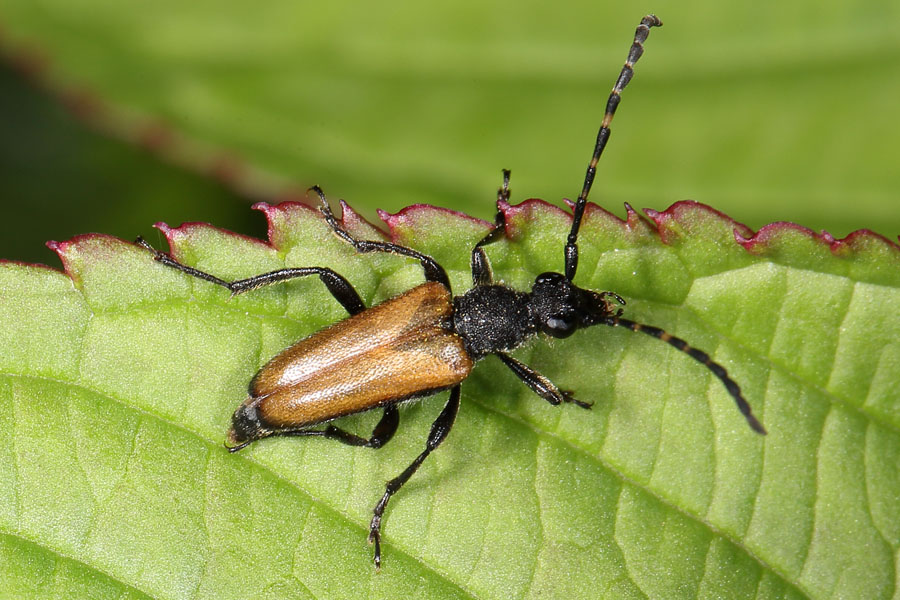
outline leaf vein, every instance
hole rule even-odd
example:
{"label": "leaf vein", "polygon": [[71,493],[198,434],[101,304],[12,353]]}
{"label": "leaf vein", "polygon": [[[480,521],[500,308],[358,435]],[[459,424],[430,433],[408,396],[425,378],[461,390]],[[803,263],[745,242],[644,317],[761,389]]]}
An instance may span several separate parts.
{"label": "leaf vein", "polygon": [[830,406],[827,413],[822,420],[822,426],[820,429],[815,451],[816,459],[814,464],[816,471],[814,477],[816,490],[815,499],[812,506],[812,524],[810,531],[808,542],[803,545],[804,556],[799,571],[800,576],[807,569],[810,557],[810,553],[817,531],[819,509],[819,505],[821,498],[818,492],[820,486],[821,464],[824,460],[822,456],[825,432],[833,413],[833,406]]}
{"label": "leaf vein", "polygon": [[[620,479],[623,483],[631,486],[649,495],[672,511],[687,519],[701,524],[714,534],[731,543],[743,551],[763,568],[770,571],[786,582],[793,581],[788,575],[753,552],[740,540],[721,530],[698,515],[688,512],[684,509],[674,504],[651,488],[626,475],[598,454],[594,454],[578,445],[574,442],[550,432],[538,429],[531,423],[518,416],[503,412],[496,408],[475,400],[473,401],[486,410],[507,418],[516,422],[532,430],[538,434],[552,437],[570,449],[594,461]],[[617,503],[617,515],[620,510]],[[620,503],[622,490],[620,490]]]}
{"label": "leaf vein", "polygon": [[[134,406],[123,400],[76,382],[62,380],[45,376],[15,374],[17,373],[0,373],[9,377],[47,381],[84,390],[116,403],[141,416],[132,434],[132,445],[124,462],[125,472],[116,487],[128,479],[132,460],[137,451],[137,440],[141,427],[141,420],[145,418],[153,418],[168,426],[192,436],[213,447],[220,448],[220,444],[215,442],[195,431],[163,415],[154,413]],[[350,525],[358,528],[367,534],[367,526],[361,524],[344,512],[322,501],[294,482],[287,479],[269,466],[259,462],[248,454],[241,458],[260,471],[267,473],[273,478],[287,486],[303,497],[310,505],[335,515]],[[419,564],[434,576],[457,588],[472,600],[476,600],[477,596],[460,582],[450,579],[435,566],[392,543],[395,551],[404,555],[411,561]],[[116,495],[111,492],[110,497]]]}

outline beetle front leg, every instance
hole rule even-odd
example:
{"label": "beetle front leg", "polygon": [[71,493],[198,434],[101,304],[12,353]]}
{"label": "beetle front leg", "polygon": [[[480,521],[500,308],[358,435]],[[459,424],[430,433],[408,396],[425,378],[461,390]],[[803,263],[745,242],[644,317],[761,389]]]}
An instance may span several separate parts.
{"label": "beetle front leg", "polygon": [[458,385],[452,388],[448,402],[432,425],[425,450],[398,476],[387,482],[384,494],[373,510],[373,517],[370,524],[370,529],[368,540],[375,545],[373,560],[376,568],[380,570],[381,558],[380,535],[381,524],[386,507],[390,499],[409,479],[416,472],[428,455],[440,445],[446,437],[453,425],[458,412],[460,397],[460,386]]}
{"label": "beetle front leg", "polygon": [[553,405],[558,405],[563,402],[573,403],[588,410],[592,407],[592,403],[583,402],[573,397],[569,391],[562,390],[546,377],[535,371],[523,363],[503,353],[499,352],[495,354],[535,393]]}

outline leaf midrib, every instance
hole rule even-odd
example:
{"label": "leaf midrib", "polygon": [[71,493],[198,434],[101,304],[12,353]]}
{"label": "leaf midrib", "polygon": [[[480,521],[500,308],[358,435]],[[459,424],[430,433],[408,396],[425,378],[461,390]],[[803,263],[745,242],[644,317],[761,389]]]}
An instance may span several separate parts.
{"label": "leaf midrib", "polygon": [[48,553],[60,558],[80,565],[85,569],[102,575],[111,581],[116,583],[143,596],[152,597],[149,593],[135,586],[122,581],[102,568],[88,564],[76,556],[48,547],[41,542],[24,535],[20,532],[8,531],[1,531],[0,535],[20,540],[37,547]]}

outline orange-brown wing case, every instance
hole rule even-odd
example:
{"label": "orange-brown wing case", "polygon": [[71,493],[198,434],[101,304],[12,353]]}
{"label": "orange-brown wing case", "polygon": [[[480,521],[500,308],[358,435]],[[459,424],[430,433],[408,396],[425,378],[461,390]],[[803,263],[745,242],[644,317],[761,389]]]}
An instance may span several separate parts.
{"label": "orange-brown wing case", "polygon": [[452,299],[448,290],[441,284],[428,282],[301,340],[275,357],[261,369],[250,384],[250,396],[244,404],[256,404],[262,422],[275,429],[304,427],[425,393],[448,388],[464,380],[472,370],[473,362],[460,337],[445,327],[452,314]]}

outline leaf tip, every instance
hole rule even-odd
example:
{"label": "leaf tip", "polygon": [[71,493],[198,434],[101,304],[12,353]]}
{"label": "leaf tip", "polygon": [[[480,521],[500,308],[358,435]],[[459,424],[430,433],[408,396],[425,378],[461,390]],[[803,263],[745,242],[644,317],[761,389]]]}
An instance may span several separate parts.
{"label": "leaf tip", "polygon": [[295,245],[298,241],[291,231],[295,227],[311,218],[320,219],[321,217],[317,209],[304,202],[296,200],[289,200],[275,204],[271,204],[267,202],[258,202],[252,205],[252,209],[262,212],[266,218],[268,242],[261,242],[281,251],[286,250]]}
{"label": "leaf tip", "polygon": [[264,201],[260,201],[255,203],[251,205],[251,209],[260,211],[264,213],[264,215],[268,215],[270,211],[274,210],[274,206]]}
{"label": "leaf tip", "polygon": [[177,258],[178,250],[178,240],[184,236],[181,230],[184,226],[184,225],[176,229],[161,221],[154,223],[153,227],[160,231],[166,239],[170,250]]}
{"label": "leaf tip", "polygon": [[647,208],[642,209],[643,211],[656,227],[659,237],[664,244],[670,245],[681,235],[685,225],[695,220],[699,220],[704,218],[725,224],[745,238],[751,237],[754,233],[751,228],[737,221],[726,214],[707,205],[693,200],[683,200],[675,203],[663,211],[658,211]]}
{"label": "leaf tip", "polygon": [[165,235],[167,236],[171,233],[175,231],[176,228],[173,228],[166,223],[161,221],[153,223],[153,227],[157,229]]}
{"label": "leaf tip", "polygon": [[394,229],[399,223],[399,213],[395,214],[390,213],[382,209],[377,209],[377,214],[380,220],[388,227],[389,233],[389,238],[393,241],[395,241]]}
{"label": "leaf tip", "polygon": [[384,239],[386,236],[384,231],[364,218],[345,201],[340,199],[341,212],[341,222],[345,229],[355,235],[374,240],[373,236]]}

